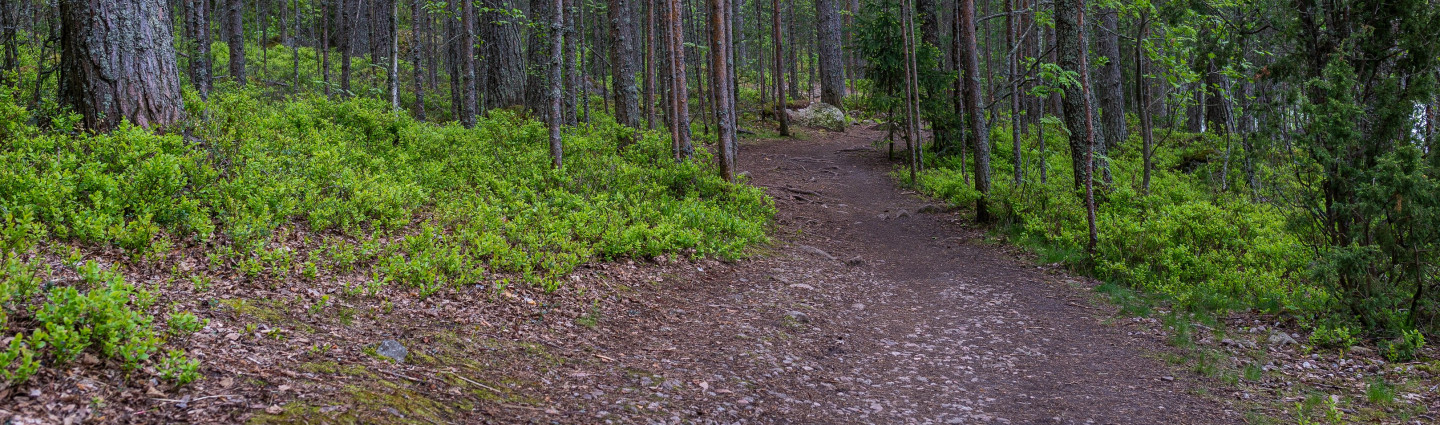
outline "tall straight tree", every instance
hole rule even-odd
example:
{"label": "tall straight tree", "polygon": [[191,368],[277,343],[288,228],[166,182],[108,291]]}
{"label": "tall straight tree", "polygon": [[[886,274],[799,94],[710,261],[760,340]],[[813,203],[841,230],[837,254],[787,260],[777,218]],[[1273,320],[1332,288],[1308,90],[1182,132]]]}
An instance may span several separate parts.
{"label": "tall straight tree", "polygon": [[677,161],[688,159],[693,155],[693,146],[690,141],[688,93],[684,44],[682,13],[682,6],[680,0],[665,0],[667,4],[667,13],[669,18],[667,22],[670,54],[671,110],[672,149]]}
{"label": "tall straight tree", "polygon": [[655,44],[657,39],[656,32],[657,13],[656,9],[657,1],[653,0],[645,0],[646,21],[645,85],[645,90],[642,101],[644,105],[644,111],[647,128],[653,130],[655,126],[656,115],[655,111],[656,105],[655,97],[656,93],[656,77],[657,79]]}
{"label": "tall straight tree", "polygon": [[458,108],[462,125],[468,128],[474,127],[477,120],[477,110],[478,106],[475,55],[476,14],[473,1],[462,1],[461,12],[461,27],[459,32],[461,36],[457,43],[456,53],[459,57],[461,78],[461,103]]}
{"label": "tall straight tree", "polygon": [[179,73],[169,21],[169,4],[164,0],[64,0],[59,2],[61,54],[59,92],[59,101],[83,115],[83,123],[87,128],[98,131],[108,131],[119,125],[122,119],[143,127],[161,127],[179,122],[183,116],[183,104],[180,93]]}
{"label": "tall straight tree", "polygon": [[[1087,178],[1084,185],[1084,199],[1087,211],[1088,235],[1087,252],[1094,256],[1098,242],[1098,235],[1096,205],[1094,193],[1094,179],[1089,177],[1094,175],[1096,142],[1093,112],[1090,89],[1090,80],[1088,72],[1080,72],[1080,84],[1082,103],[1084,114],[1084,136],[1086,145],[1085,164]],[[1085,24],[1085,7],[1084,0],[1078,0],[1079,4],[1075,11],[1078,33],[1078,42],[1080,46],[1087,46]],[[1088,55],[1082,50],[1079,55],[1079,69],[1088,69]]]}
{"label": "tall straight tree", "polygon": [[415,117],[422,122],[426,119],[425,98],[425,89],[422,76],[422,53],[426,38],[422,34],[422,30],[429,27],[430,17],[424,8],[425,0],[412,0],[411,14],[412,18],[412,43],[411,50],[413,74],[413,88],[415,95]]}
{"label": "tall straight tree", "polygon": [[549,33],[551,38],[550,52],[550,63],[547,68],[550,87],[549,93],[550,111],[548,115],[550,150],[553,168],[560,169],[563,165],[563,148],[561,136],[562,112],[562,78],[563,34],[564,0],[551,0],[553,7],[551,16],[552,20]]}
{"label": "tall straight tree", "polygon": [[958,18],[961,59],[964,106],[970,133],[975,162],[975,187],[982,195],[977,199],[976,210],[977,221],[989,222],[991,218],[987,206],[990,190],[990,144],[988,138],[988,131],[981,104],[977,34],[975,22],[975,0],[960,0]]}
{"label": "tall straight tree", "polygon": [[246,65],[243,26],[243,0],[227,0],[226,18],[228,31],[226,37],[229,53],[229,70],[233,79],[242,86],[246,84]]}
{"label": "tall straight tree", "polygon": [[1020,29],[1016,24],[1020,14],[1015,9],[1015,0],[1006,0],[1006,25],[1007,51],[1009,52],[1006,56],[1008,70],[1011,125],[1013,160],[1013,183],[1017,186],[1022,182],[1024,169],[1020,120],[1020,100],[1021,96],[1019,85],[1018,62]]}
{"label": "tall straight tree", "polygon": [[195,48],[190,63],[190,70],[192,83],[203,99],[207,98],[212,86],[211,75],[210,28],[208,16],[207,0],[188,0],[189,4],[188,19],[189,35],[194,42]]}
{"label": "tall straight tree", "polygon": [[821,101],[843,109],[842,103],[845,92],[842,56],[841,51],[843,41],[841,27],[841,20],[838,4],[839,0],[815,0],[818,44],[818,66],[820,75]]}
{"label": "tall straight tree", "polygon": [[[635,32],[634,13],[630,6],[634,0],[610,0],[609,15],[611,38],[611,61],[617,122],[631,129],[638,128],[640,116],[639,107],[639,95],[635,79],[635,75],[638,67],[636,63],[637,58],[634,47]],[[633,135],[628,131],[624,131],[618,143],[622,149],[633,142]]]}
{"label": "tall straight tree", "polygon": [[779,132],[782,137],[790,137],[786,106],[785,91],[783,87],[782,54],[782,43],[780,21],[780,5],[779,0],[772,0],[772,43],[774,47],[773,64],[774,64],[773,73],[775,89],[775,114],[779,124]]}
{"label": "tall straight tree", "polygon": [[721,178],[727,181],[734,181],[735,176],[734,163],[734,148],[736,135],[735,114],[732,95],[729,50],[731,42],[727,28],[732,21],[729,16],[729,5],[731,0],[710,0],[711,10],[711,49],[712,59],[711,70],[717,120],[718,136],[717,154]]}

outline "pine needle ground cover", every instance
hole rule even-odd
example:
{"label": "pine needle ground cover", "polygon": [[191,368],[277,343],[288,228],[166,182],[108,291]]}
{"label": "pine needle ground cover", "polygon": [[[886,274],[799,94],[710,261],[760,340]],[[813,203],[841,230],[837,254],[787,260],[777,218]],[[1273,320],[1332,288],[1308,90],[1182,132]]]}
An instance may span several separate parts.
{"label": "pine needle ground cover", "polygon": [[421,299],[440,291],[479,287],[500,292],[515,284],[549,293],[565,286],[567,274],[583,263],[669,254],[727,259],[745,256],[749,246],[767,241],[766,231],[775,207],[759,188],[721,181],[703,152],[691,163],[671,159],[668,141],[649,133],[620,153],[613,144],[620,127],[604,116],[564,134],[568,163],[562,171],[550,169],[544,125],[499,110],[473,128],[419,122],[372,99],[330,101],[318,96],[278,102],[239,89],[216,92],[207,103],[187,95],[191,125],[161,134],[129,126],[97,136],[76,130],[77,116],[45,116],[42,123],[6,89],[0,111],[0,291],[3,380],[15,385],[40,372],[87,359],[118,363],[130,375],[182,384],[197,379],[197,363],[180,351],[164,352],[166,344],[204,326],[203,319],[157,299],[152,290],[182,288],[201,298],[217,284],[262,288],[340,285],[340,297],[366,297],[392,287]]}

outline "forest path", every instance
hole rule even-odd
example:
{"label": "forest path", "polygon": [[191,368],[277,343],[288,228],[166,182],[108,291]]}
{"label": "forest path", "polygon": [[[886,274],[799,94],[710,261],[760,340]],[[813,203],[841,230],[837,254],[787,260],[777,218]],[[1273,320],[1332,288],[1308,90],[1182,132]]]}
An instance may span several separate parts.
{"label": "forest path", "polygon": [[[747,288],[742,282],[774,282],[786,295],[774,296],[780,310],[798,310],[806,317],[781,317],[779,327],[791,326],[796,339],[773,347],[720,344],[712,348],[762,363],[779,359],[761,376],[747,377],[772,406],[755,417],[763,422],[836,423],[1218,423],[1238,421],[1215,403],[1189,393],[1194,384],[1149,354],[1165,349],[1150,338],[1129,336],[1123,319],[1110,326],[1102,323],[1111,313],[1091,306],[1088,292],[1074,284],[1079,279],[1021,260],[1000,246],[984,243],[981,231],[895,184],[889,174],[895,165],[871,144],[885,135],[877,130],[853,129],[844,134],[810,134],[810,140],[774,140],[743,146],[739,168],[777,200],[778,250],[771,259],[795,259],[774,265],[737,268],[727,288],[737,291],[721,300],[765,300],[764,288]],[[707,314],[715,327],[731,317]],[[741,365],[724,365],[724,370],[745,370]]]}
{"label": "forest path", "polygon": [[1239,417],[1211,399],[1192,394],[1205,385],[1157,360],[1154,353],[1167,350],[1154,334],[1131,327],[1128,318],[1103,323],[1114,314],[1106,307],[1092,307],[1091,294],[1079,280],[1051,267],[1038,267],[983,239],[983,232],[897,185],[888,174],[894,167],[871,143],[885,135],[875,130],[853,129],[844,134],[820,133],[801,139],[763,141],[742,145],[739,168],[777,200],[776,245],[761,257],[738,262],[676,267],[657,285],[634,295],[645,309],[604,323],[604,331],[589,343],[570,341],[602,352],[608,362],[570,365],[559,376],[585,376],[564,410],[578,420],[685,423],[1037,423],[1203,424],[1240,422]]}

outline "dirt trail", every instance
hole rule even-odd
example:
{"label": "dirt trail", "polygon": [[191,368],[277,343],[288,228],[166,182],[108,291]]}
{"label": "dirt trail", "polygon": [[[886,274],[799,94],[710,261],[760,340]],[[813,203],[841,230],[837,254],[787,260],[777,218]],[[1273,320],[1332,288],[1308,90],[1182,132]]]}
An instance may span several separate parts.
{"label": "dirt trail", "polygon": [[1111,312],[1091,305],[1089,294],[1067,275],[1020,260],[1001,247],[988,245],[953,212],[938,211],[913,193],[898,188],[887,174],[893,166],[869,145],[883,134],[853,129],[847,134],[814,135],[810,141],[772,141],[743,146],[740,167],[777,199],[777,248],[766,257],[672,277],[667,284],[643,295],[653,306],[647,317],[616,321],[616,334],[596,346],[629,371],[621,375],[613,363],[574,365],[578,374],[613,377],[592,381],[569,405],[577,420],[787,423],[1226,423],[1240,420],[1218,404],[1187,391],[1198,386],[1150,355],[1165,348],[1151,337],[1131,336],[1126,326],[1101,323]]}
{"label": "dirt trail", "polygon": [[[876,424],[1035,423],[1209,424],[1239,422],[1238,416],[1210,398],[1196,396],[1206,385],[1154,358],[1166,349],[1149,322],[1113,318],[1107,307],[1093,304],[1083,280],[1024,261],[1002,247],[989,244],[955,212],[946,212],[897,187],[888,175],[893,166],[869,145],[882,134],[858,129],[845,134],[816,134],[805,140],[768,141],[742,146],[740,168],[777,200],[775,243],[750,259],[733,262],[658,259],[589,264],[574,272],[558,294],[544,294],[534,288],[497,289],[481,283],[422,298],[393,286],[378,298],[341,296],[338,286],[295,281],[275,288],[237,286],[221,298],[188,305],[213,321],[189,338],[192,355],[203,355],[205,379],[157,396],[154,388],[131,386],[114,374],[57,378],[0,403],[0,417],[17,410],[16,423],[56,423],[69,416],[104,423],[559,423]],[[374,347],[389,338],[410,349],[399,364],[380,357]],[[334,305],[307,304],[303,294],[318,298],[320,290],[335,296]],[[80,409],[73,401],[101,397],[115,402]]]}

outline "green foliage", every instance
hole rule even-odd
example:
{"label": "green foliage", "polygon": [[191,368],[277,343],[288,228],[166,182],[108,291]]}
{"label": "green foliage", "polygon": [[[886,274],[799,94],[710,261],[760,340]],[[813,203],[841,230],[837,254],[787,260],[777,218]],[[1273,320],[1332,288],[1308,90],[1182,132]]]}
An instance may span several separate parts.
{"label": "green foliage", "polygon": [[161,358],[157,371],[162,378],[174,382],[180,386],[186,385],[198,379],[200,376],[198,372],[199,361],[188,359],[182,350],[168,350],[165,356]]}
{"label": "green foliage", "polygon": [[35,357],[35,353],[26,342],[22,335],[18,334],[11,338],[7,349],[0,353],[0,378],[4,379],[0,382],[8,386],[23,384],[32,375],[39,369],[39,362]]}
{"label": "green foliage", "polygon": [[[1289,230],[1288,216],[1276,207],[1251,201],[1241,196],[1215,192],[1201,175],[1209,169],[1202,168],[1190,175],[1181,169],[1183,152],[1219,142],[1208,138],[1197,138],[1188,146],[1157,152],[1151,193],[1144,194],[1128,185],[1116,185],[1103,193],[1105,201],[1098,205],[1097,220],[1101,240],[1093,257],[1084,254],[1088,231],[1083,203],[1072,190],[1070,160],[1061,156],[1040,157],[1038,142],[1032,138],[1024,147],[1027,180],[1017,188],[1007,179],[995,182],[996,207],[1013,238],[1051,257],[1046,262],[1062,261],[1084,269],[1105,281],[1164,294],[1183,308],[1207,311],[1253,308],[1266,311],[1313,311],[1331,297],[1325,289],[1297,279],[1310,260],[1302,250],[1295,249],[1301,240]],[[940,160],[918,177],[921,190],[957,205],[971,205],[979,194],[964,183],[958,159]],[[1008,175],[1013,167],[1009,129],[998,127],[991,130],[996,150],[991,160],[997,175]],[[1110,159],[1115,182],[1138,181],[1142,170],[1137,148]],[[1049,152],[1065,152],[1065,133],[1052,129],[1046,133]],[[1038,162],[1048,162],[1050,179],[1045,185],[1038,182]],[[1136,304],[1137,312],[1148,309]]]}
{"label": "green foliage", "polygon": [[1386,358],[1393,362],[1400,362],[1414,360],[1419,352],[1425,345],[1425,339],[1422,333],[1418,330],[1404,330],[1399,337],[1392,340],[1381,341],[1380,347]]}
{"label": "green foliage", "polygon": [[1394,402],[1396,391],[1393,385],[1388,382],[1381,376],[1375,376],[1367,382],[1366,391],[1366,398],[1369,402],[1380,405],[1387,405]]}
{"label": "green foliage", "polygon": [[31,344],[39,348],[51,347],[56,364],[67,363],[75,359],[87,348],[95,346],[102,355],[120,360],[126,369],[133,370],[149,357],[160,344],[159,338],[155,336],[150,316],[143,311],[149,307],[141,303],[149,296],[142,290],[130,286],[116,273],[102,269],[93,262],[88,262],[78,270],[86,283],[95,286],[83,293],[71,286],[55,287],[48,292],[46,302],[34,313],[39,325],[30,338]]}
{"label": "green foliage", "polygon": [[1357,341],[1357,336],[1349,327],[1341,325],[1332,327],[1328,326],[1320,326],[1315,328],[1309,337],[1309,342],[1314,345],[1321,347],[1345,349],[1355,345]]}
{"label": "green foliage", "polygon": [[209,323],[208,319],[200,319],[190,312],[173,313],[168,320],[168,324],[171,334],[177,336],[187,336],[201,329]]}

